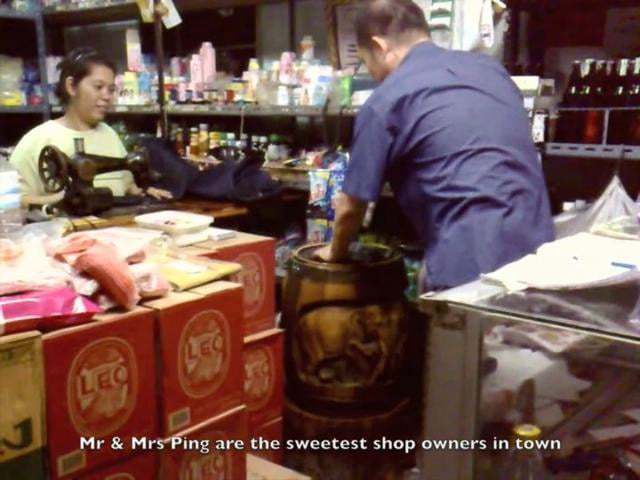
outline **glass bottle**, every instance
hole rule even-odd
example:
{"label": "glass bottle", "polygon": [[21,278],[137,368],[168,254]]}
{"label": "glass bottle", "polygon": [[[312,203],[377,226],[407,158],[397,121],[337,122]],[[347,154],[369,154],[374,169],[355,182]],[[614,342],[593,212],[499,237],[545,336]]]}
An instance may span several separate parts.
{"label": "glass bottle", "polygon": [[626,105],[632,107],[636,107],[640,106],[640,58],[636,58],[631,64],[631,73],[628,84],[627,92]]}
{"label": "glass bottle", "polygon": [[500,474],[500,480],[551,480],[551,476],[545,467],[542,455],[537,449],[531,449],[525,448],[530,442],[539,439],[541,435],[541,430],[535,425],[524,424],[514,427],[515,443],[511,449],[507,452]]}
{"label": "glass bottle", "polygon": [[607,89],[606,66],[606,61],[600,60],[595,63],[592,77],[590,106],[598,107],[602,107],[606,106],[606,93]]}
{"label": "glass bottle", "polygon": [[581,81],[576,106],[581,107],[587,107],[592,106],[592,89],[594,76],[593,74],[593,70],[594,59],[588,59],[581,63]]}
{"label": "glass bottle", "polygon": [[577,103],[578,97],[578,93],[581,87],[581,62],[577,60],[573,62],[572,69],[567,87],[564,94],[562,102],[563,106],[568,107],[575,107]]}
{"label": "glass bottle", "polygon": [[628,83],[629,59],[620,59],[617,63],[613,82],[614,82],[612,90],[612,99],[611,104],[615,107],[621,107],[625,105],[626,101],[627,81]]}

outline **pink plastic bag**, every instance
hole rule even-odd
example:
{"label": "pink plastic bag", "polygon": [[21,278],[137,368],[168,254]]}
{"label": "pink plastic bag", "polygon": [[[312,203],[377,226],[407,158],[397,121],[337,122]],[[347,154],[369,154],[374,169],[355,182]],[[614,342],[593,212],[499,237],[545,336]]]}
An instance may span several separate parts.
{"label": "pink plastic bag", "polygon": [[59,288],[34,292],[27,294],[0,297],[0,335],[30,330],[39,330],[44,332],[89,322],[93,316],[101,311],[95,304],[68,288]]}
{"label": "pink plastic bag", "polygon": [[126,262],[118,257],[116,249],[111,245],[98,242],[77,257],[72,266],[79,272],[85,273],[96,280],[105,292],[109,294],[117,304],[129,310],[134,308],[140,299],[132,272]]}

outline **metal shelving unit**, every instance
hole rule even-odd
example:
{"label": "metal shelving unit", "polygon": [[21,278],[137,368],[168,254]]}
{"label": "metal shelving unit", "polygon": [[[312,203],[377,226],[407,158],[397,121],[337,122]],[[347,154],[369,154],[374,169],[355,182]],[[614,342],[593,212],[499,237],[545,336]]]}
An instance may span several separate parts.
{"label": "metal shelving unit", "polygon": [[545,146],[545,155],[553,157],[563,157],[586,158],[617,160],[618,159],[640,161],[640,146],[610,145],[559,143],[547,143]]}
{"label": "metal shelving unit", "polygon": [[50,118],[50,109],[47,92],[46,83],[46,66],[45,62],[46,50],[44,28],[44,24],[41,7],[34,11],[29,11],[25,12],[11,9],[4,7],[0,7],[0,19],[13,20],[22,20],[32,22],[36,29],[36,42],[39,72],[43,95],[43,104],[36,106],[0,106],[0,114],[10,114],[14,113],[31,114],[41,114],[44,120]]}

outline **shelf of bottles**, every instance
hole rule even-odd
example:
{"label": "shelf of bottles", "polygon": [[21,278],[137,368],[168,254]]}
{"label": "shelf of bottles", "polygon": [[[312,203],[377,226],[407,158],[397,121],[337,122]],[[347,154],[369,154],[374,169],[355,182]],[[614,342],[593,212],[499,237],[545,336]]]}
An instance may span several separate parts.
{"label": "shelf of bottles", "polygon": [[[589,59],[574,62],[568,85],[563,97],[556,128],[555,143],[574,144],[571,149],[547,147],[547,151],[557,152],[570,150],[577,155],[582,152],[594,157],[593,151],[608,155],[618,155],[607,148],[590,148],[595,145],[606,146],[629,146],[629,154],[636,150],[633,146],[640,146],[640,58],[636,59],[602,60]],[[584,144],[585,148],[579,148],[575,146]],[[622,147],[621,153],[627,151]]]}

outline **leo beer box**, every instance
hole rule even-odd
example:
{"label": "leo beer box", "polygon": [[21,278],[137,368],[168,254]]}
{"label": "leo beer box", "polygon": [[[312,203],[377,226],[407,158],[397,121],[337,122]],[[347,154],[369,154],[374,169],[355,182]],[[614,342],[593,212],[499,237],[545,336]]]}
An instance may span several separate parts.
{"label": "leo beer box", "polygon": [[26,332],[7,336],[0,336],[0,479],[23,480],[36,480],[46,478],[44,470],[43,451],[45,440],[45,406],[43,372],[42,341],[39,332]]}
{"label": "leo beer box", "polygon": [[155,479],[157,475],[158,465],[158,455],[155,453],[147,453],[134,456],[107,466],[99,468],[82,476],[78,477],[78,480],[146,480]]}
{"label": "leo beer box", "polygon": [[[47,421],[50,467],[52,478],[76,478],[82,473],[125,457],[131,453],[129,440],[133,437],[158,437],[156,399],[156,387],[153,319],[154,311],[139,307],[130,312],[95,316],[96,322],[43,335],[43,342],[47,391]],[[110,448],[113,437],[119,437],[125,446],[122,450]],[[81,437],[86,442],[81,446]]]}
{"label": "leo beer box", "polygon": [[249,335],[273,328],[275,315],[275,239],[239,232],[235,238],[219,241],[210,241],[193,245],[206,251],[200,255],[210,258],[242,264],[242,270],[231,279],[244,285],[244,335]]}
{"label": "leo beer box", "polygon": [[[239,406],[195,427],[177,434],[165,440],[165,448],[160,453],[160,480],[196,480],[203,479],[246,480],[246,449],[248,445],[246,410],[244,406]],[[228,442],[242,441],[245,448],[238,449]]]}
{"label": "leo beer box", "polygon": [[261,438],[270,442],[277,440],[282,448],[272,450],[270,449],[252,450],[251,453],[262,458],[274,463],[279,464],[283,464],[283,453],[284,449],[283,442],[283,419],[280,417],[265,423],[257,427],[252,431],[249,432],[249,437],[256,439]]}
{"label": "leo beer box", "polygon": [[162,436],[167,436],[197,424],[243,403],[242,352],[242,288],[240,284],[220,281],[201,287],[198,294],[190,292],[174,293],[165,298],[145,303],[156,311],[156,325],[159,347],[159,362]]}
{"label": "leo beer box", "polygon": [[284,383],[283,374],[283,331],[279,329],[274,329],[244,338],[243,358],[245,376],[244,381],[245,404],[246,402],[249,418],[249,432],[253,433],[256,428],[268,421],[282,416]]}

